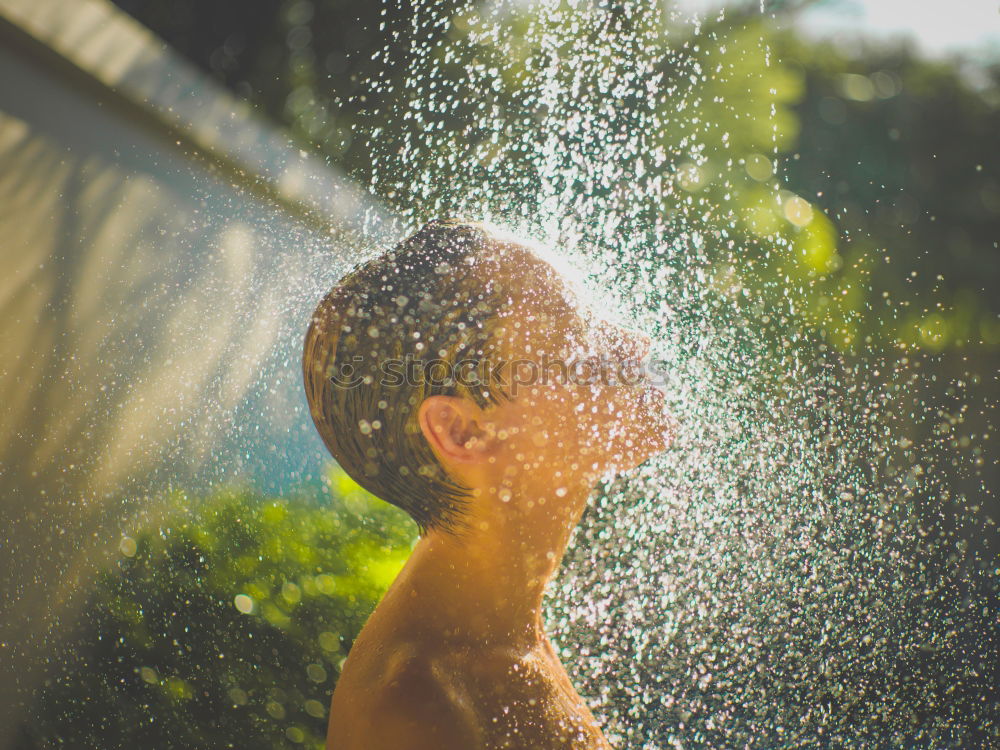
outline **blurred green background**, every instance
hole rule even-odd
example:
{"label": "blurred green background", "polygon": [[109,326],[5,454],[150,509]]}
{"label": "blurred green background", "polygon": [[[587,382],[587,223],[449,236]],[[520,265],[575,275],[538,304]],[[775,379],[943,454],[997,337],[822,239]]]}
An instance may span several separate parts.
{"label": "blurred green background", "polygon": [[[883,361],[909,357],[924,374],[913,401],[954,405],[936,421],[908,421],[904,410],[899,431],[915,444],[933,437],[954,459],[938,462],[953,500],[917,496],[912,502],[937,537],[959,534],[984,569],[996,564],[998,459],[995,436],[1000,339],[1000,64],[977,66],[974,79],[958,61],[923,59],[912,47],[862,44],[851,49],[806,39],[794,31],[795,4],[775,5],[772,18],[740,10],[690,31],[686,53],[732,73],[705,81],[700,101],[705,162],[690,168],[685,191],[732,210],[735,242],[758,248],[762,238],[780,235],[798,252],[778,260],[747,254],[748,274],[720,253],[719,278],[735,273],[764,300],[791,301],[795,327],[843,357]],[[122,542],[120,561],[100,577],[81,625],[43,689],[31,720],[22,727],[22,747],[322,747],[331,690],[351,641],[404,560],[416,535],[410,523],[334,469],[327,487],[284,498],[264,497],[247,488],[195,499],[177,494],[162,523]],[[300,147],[320,154],[366,183],[372,178],[370,135],[378,129],[384,172],[417,123],[395,115],[406,107],[404,80],[428,62],[419,45],[460,45],[468,25],[458,11],[439,27],[413,29],[411,5],[360,0],[119,0],[117,4],[206,71],[288,129]],[[467,138],[477,110],[457,108],[440,116],[440,129]],[[513,114],[520,60],[510,60],[504,75]],[[460,102],[467,82],[457,61],[449,69]],[[389,204],[405,205],[406,197],[387,189],[381,197]],[[397,34],[391,59],[378,56],[390,34]],[[675,143],[684,137],[684,123],[661,137]],[[413,165],[399,161],[399,182]],[[977,528],[966,525],[970,505]]]}

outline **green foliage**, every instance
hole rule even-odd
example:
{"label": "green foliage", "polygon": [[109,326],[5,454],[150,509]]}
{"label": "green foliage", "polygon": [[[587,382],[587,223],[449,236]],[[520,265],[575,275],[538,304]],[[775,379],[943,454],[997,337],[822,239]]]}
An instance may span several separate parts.
{"label": "green foliage", "polygon": [[95,584],[77,634],[68,642],[32,711],[25,733],[30,747],[119,748],[323,748],[331,692],[352,641],[409,554],[416,533],[403,514],[365,492],[338,469],[331,473],[332,498],[303,495],[288,499],[264,497],[250,491],[225,490],[204,498],[172,495],[162,524],[122,541],[119,560]]}
{"label": "green foliage", "polygon": [[[779,37],[775,57],[805,75],[805,95],[795,110],[801,131],[787,165],[786,185],[809,201],[835,225],[840,262],[814,291],[818,300],[832,301],[846,291],[852,300],[837,304],[842,317],[848,318],[854,344],[928,351],[1000,351],[1000,297],[993,292],[1000,283],[1000,153],[993,144],[1000,129],[1000,66],[978,71],[982,81],[976,89],[956,65],[923,60],[905,48],[875,48],[852,58],[827,45],[806,44],[792,36]],[[831,328],[816,302],[812,303],[820,327]]]}

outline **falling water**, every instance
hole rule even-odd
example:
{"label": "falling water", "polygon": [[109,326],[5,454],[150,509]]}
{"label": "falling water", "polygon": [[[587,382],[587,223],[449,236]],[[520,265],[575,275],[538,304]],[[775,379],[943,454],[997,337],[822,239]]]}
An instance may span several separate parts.
{"label": "falling water", "polygon": [[[996,534],[976,504],[950,486],[948,477],[981,477],[975,445],[988,436],[965,427],[972,370],[954,379],[949,403],[927,397],[926,357],[917,352],[870,354],[849,315],[824,327],[805,308],[841,260],[834,252],[812,267],[807,242],[832,225],[808,201],[783,189],[776,160],[789,93],[769,82],[764,9],[727,22],[725,14],[691,19],[653,3],[499,2],[446,13],[435,3],[419,2],[411,23],[427,32],[418,64],[400,90],[387,90],[377,116],[410,124],[399,142],[372,127],[372,187],[414,224],[432,215],[481,216],[551,245],[567,255],[605,304],[653,336],[679,433],[671,450],[633,474],[606,483],[585,516],[547,606],[549,628],[568,668],[613,740],[623,747],[970,746],[996,735],[997,567],[988,541],[977,551],[967,539]],[[733,195],[756,195],[750,211],[734,209]],[[390,38],[383,54],[388,67],[396,54]]]}

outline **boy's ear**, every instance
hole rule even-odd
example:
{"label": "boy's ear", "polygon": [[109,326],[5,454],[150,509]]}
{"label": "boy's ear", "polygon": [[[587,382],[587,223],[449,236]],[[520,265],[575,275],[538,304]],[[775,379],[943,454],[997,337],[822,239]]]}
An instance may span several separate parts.
{"label": "boy's ear", "polygon": [[461,463],[475,463],[488,456],[493,449],[494,443],[492,435],[483,428],[484,418],[482,411],[475,403],[459,397],[436,395],[423,400],[418,411],[418,421],[422,433],[439,456]]}

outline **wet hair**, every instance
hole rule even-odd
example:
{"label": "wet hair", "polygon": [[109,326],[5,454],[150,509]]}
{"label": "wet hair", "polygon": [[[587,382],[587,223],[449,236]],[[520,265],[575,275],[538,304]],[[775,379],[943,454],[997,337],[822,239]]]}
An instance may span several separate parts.
{"label": "wet hair", "polygon": [[432,221],[398,244],[394,249],[351,270],[317,306],[305,339],[303,361],[304,382],[311,415],[327,448],[346,473],[372,494],[406,511],[424,534],[428,529],[459,530],[472,491],[451,478],[435,456],[417,421],[420,402],[432,395],[464,396],[483,408],[510,399],[500,383],[490,376],[500,358],[498,311],[511,302],[491,249],[497,239],[486,225],[452,219]]}

